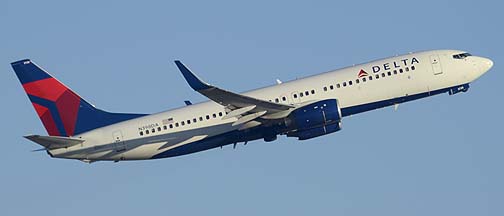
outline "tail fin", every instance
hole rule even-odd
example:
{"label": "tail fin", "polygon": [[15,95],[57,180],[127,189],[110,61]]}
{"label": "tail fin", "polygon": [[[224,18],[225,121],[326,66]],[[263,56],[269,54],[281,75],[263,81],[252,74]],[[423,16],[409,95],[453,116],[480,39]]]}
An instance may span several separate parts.
{"label": "tail fin", "polygon": [[28,59],[12,62],[11,64],[14,70],[38,115],[49,135],[54,136],[64,136],[68,137],[94,129],[145,115],[146,114],[132,114],[110,113],[96,108],[87,102],[63,84]]}

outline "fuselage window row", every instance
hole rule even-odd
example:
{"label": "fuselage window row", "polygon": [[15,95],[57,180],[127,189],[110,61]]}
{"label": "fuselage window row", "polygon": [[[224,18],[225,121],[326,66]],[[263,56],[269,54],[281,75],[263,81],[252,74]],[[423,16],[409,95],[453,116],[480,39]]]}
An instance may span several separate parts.
{"label": "fuselage window row", "polygon": [[[168,130],[168,128],[172,129],[180,126],[180,127],[191,124],[192,123],[197,123],[198,119],[200,120],[198,121],[202,121],[205,119],[201,116],[198,118],[193,118],[191,122],[190,118],[189,120],[173,123],[175,124],[164,125],[161,127],[157,127],[157,132],[161,132],[163,130]],[[139,135],[142,136],[150,134],[150,133],[153,134],[156,132],[156,128],[153,128],[148,130],[142,131],[139,132]],[[221,117],[225,114],[222,112],[218,112],[220,113],[214,113],[211,115],[213,118],[217,118],[217,114],[220,118]],[[206,119],[209,120],[211,119],[210,115],[206,115]]]}
{"label": "fuselage window row", "polygon": [[[312,90],[302,91],[298,94],[299,93],[293,93],[292,96],[294,99],[301,98],[307,96],[311,95],[310,94],[314,95],[316,92],[313,88]],[[278,98],[276,98],[274,99],[275,103],[280,103],[280,101],[285,102],[287,102],[288,98],[286,96],[282,96]],[[274,100],[269,100],[267,101],[271,102]]]}
{"label": "fuselage window row", "polygon": [[[405,72],[412,71],[416,69],[414,65],[410,67],[400,68],[399,70],[395,70],[391,71],[383,72],[381,74],[377,74],[374,76],[375,80],[377,80],[381,77],[383,77],[395,75]],[[373,80],[373,78],[372,74],[371,76],[363,77],[361,79],[357,79],[355,80],[355,84],[358,84]],[[336,88],[338,88],[350,86],[354,84],[352,81],[348,81],[346,82],[338,83],[336,84]],[[329,90],[334,90],[334,85],[329,85],[329,87],[325,86],[323,87],[323,91],[327,92]],[[295,97],[293,98],[298,98],[296,97]]]}

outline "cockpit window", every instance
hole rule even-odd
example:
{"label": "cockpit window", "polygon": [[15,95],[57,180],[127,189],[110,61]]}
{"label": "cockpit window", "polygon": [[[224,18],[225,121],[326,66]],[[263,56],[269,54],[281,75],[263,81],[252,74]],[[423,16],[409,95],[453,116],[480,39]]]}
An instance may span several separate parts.
{"label": "cockpit window", "polygon": [[463,53],[459,54],[453,55],[453,58],[456,59],[463,59],[469,56],[473,56],[469,53]]}

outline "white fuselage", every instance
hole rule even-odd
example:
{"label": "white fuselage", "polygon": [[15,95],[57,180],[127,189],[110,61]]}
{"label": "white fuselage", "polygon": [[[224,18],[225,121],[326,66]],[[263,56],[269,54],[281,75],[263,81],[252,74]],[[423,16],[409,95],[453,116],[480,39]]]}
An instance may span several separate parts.
{"label": "white fuselage", "polygon": [[[453,58],[453,55],[464,52],[456,50],[435,50],[392,57],[324,73],[242,93],[244,95],[273,102],[285,104],[301,104],[326,99],[336,98],[345,116],[386,106],[382,104],[377,106],[365,106],[378,102],[389,101],[387,105],[391,105],[406,101],[411,96],[433,92],[439,93],[446,92],[451,88],[467,84],[478,78],[491,67],[491,63],[484,58],[472,56],[462,59]],[[198,141],[225,134],[236,130],[240,127],[231,125],[237,118],[221,119],[227,113],[224,107],[212,101],[208,101],[118,123],[73,136],[86,140],[83,144],[63,149],[51,150],[50,154],[55,157],[72,158],[91,161],[100,160],[132,160],[149,159],[163,152],[173,150]]]}

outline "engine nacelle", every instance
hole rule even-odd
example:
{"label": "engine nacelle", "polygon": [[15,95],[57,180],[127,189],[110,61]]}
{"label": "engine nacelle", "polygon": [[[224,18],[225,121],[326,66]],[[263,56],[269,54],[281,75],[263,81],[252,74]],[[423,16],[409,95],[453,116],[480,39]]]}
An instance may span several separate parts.
{"label": "engine nacelle", "polygon": [[320,101],[304,106],[293,111],[289,116],[290,126],[293,130],[287,133],[287,137],[298,137],[299,140],[304,140],[320,136],[341,130],[341,121],[342,117],[340,108],[337,99],[329,99]]}

